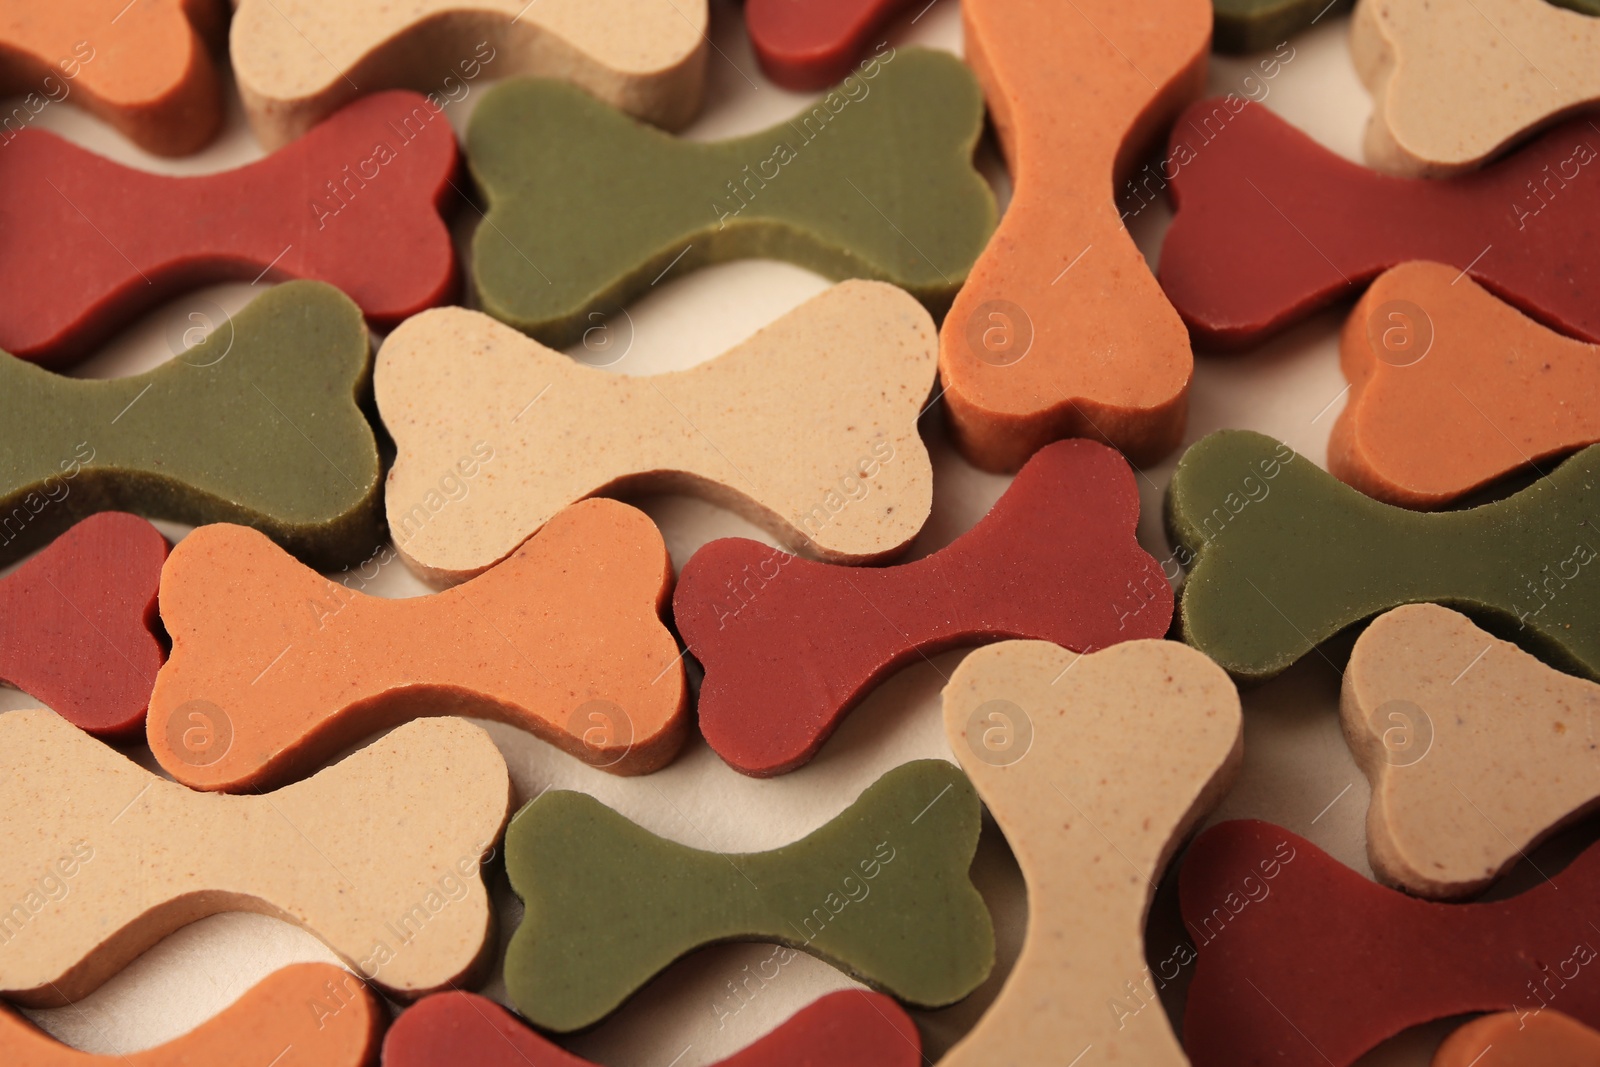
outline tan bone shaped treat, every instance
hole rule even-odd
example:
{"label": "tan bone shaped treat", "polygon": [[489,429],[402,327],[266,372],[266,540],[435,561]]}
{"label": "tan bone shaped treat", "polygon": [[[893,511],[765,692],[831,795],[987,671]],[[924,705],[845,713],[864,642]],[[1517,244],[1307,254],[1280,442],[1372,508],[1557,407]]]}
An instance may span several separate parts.
{"label": "tan bone shaped treat", "polygon": [[[1600,100],[1600,20],[1543,0],[1361,0],[1352,23],[1351,49],[1358,73],[1375,98],[1363,150],[1369,165],[1392,174],[1410,177],[1442,177],[1479,167],[1520,140]],[[1572,178],[1545,185],[1558,196]]]}
{"label": "tan bone shaped treat", "polygon": [[404,87],[429,94],[435,111],[465,99],[479,82],[527,74],[570,82],[616,108],[673,131],[684,126],[698,113],[703,98],[708,41],[708,0],[380,0],[237,0],[230,35],[231,60],[249,121],[259,140],[270,150],[289,142],[360,94]]}
{"label": "tan bone shaped treat", "polygon": [[301,925],[383,992],[411,999],[473,978],[487,959],[494,918],[478,871],[508,817],[511,782],[501,753],[480,726],[450,718],[413,721],[303,782],[266,794],[235,796],[195,792],[150,773],[48,710],[0,714],[0,810],[10,813],[11,827],[0,859],[0,995],[24,1005],[51,1008],[80,999],[168,934],[203,917],[226,911],[254,911]]}
{"label": "tan bone shaped treat", "polygon": [[941,1063],[947,1067],[1066,1062],[1090,1045],[1101,1062],[1185,1067],[1188,1063],[1160,1005],[1132,999],[1129,989],[1154,990],[1144,951],[1145,919],[1161,873],[1183,839],[1220,800],[1236,777],[1244,755],[1239,695],[1225,672],[1203,654],[1175,642],[1140,639],[1081,656],[1046,642],[1011,641],[976,650],[956,669],[942,695],[947,739],[1016,854],[1028,891],[1027,934],[1018,960],[994,1004]]}
{"label": "tan bone shaped treat", "polygon": [[[932,466],[915,424],[934,388],[938,340],[931,317],[914,298],[887,283],[857,280],[835,285],[722,355],[687,371],[634,378],[579,364],[483,314],[459,308],[436,309],[414,316],[391,334],[380,351],[374,379],[378,408],[399,452],[387,484],[388,516],[401,556],[429,581],[448,585],[475,576],[509,554],[564,507],[594,494],[629,489],[690,491],[740,512],[798,551],[830,562],[861,563],[887,559],[910,543],[931,513]],[[464,498],[419,523],[409,513],[455,462],[481,440],[492,443],[496,457]]]}
{"label": "tan bone shaped treat", "polygon": [[1373,788],[1367,822],[1368,858],[1379,879],[1416,895],[1437,898],[1463,897],[1487,886],[1550,834],[1592,811],[1600,799],[1600,761],[1595,754],[1600,732],[1600,685],[1559,672],[1509,642],[1490,636],[1464,615],[1431,603],[1397,607],[1374,621],[1357,641],[1344,677],[1341,705],[1345,737]]}

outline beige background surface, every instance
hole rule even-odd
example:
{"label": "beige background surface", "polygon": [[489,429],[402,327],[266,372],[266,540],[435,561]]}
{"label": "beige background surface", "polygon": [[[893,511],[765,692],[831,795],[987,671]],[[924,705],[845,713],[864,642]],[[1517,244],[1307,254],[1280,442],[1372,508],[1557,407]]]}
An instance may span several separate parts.
{"label": "beige background surface", "polygon": [[[795,839],[834,816],[882,772],[914,757],[950,757],[939,710],[939,689],[963,653],[938,656],[894,677],[853,713],[814,763],[797,773],[768,782],[742,778],[694,739],[674,765],[648,778],[624,780],[605,775],[506,727],[488,725],[507,758],[522,801],[552,786],[588,791],[655,832],[696,847],[733,851],[765,849]],[[261,977],[289,961],[333,958],[309,935],[270,918],[233,914],[206,919],[169,938],[93,995],[74,1007],[31,1014],[39,1023],[73,1045],[99,1052],[128,1052],[167,1040],[215,1014]],[[1362,829],[1368,791],[1340,736],[1337,714],[1338,671],[1315,654],[1269,685],[1246,693],[1246,762],[1240,781],[1214,818],[1253,816],[1275,820],[1366,872]],[[826,965],[801,955],[743,1007],[728,985],[771,953],[764,945],[713,948],[678,963],[605,1024],[571,1042],[573,1049],[613,1067],[700,1067],[743,1046],[822,993],[848,982]],[[1186,443],[1220,427],[1250,427],[1281,438],[1319,464],[1344,394],[1335,348],[1344,307],[1319,316],[1254,352],[1199,358]],[[628,321],[612,324],[628,351],[612,369],[640,375],[687,367],[715,355],[827,286],[827,280],[784,264],[757,261],[725,265],[669,283],[628,309]],[[1348,18],[1333,16],[1292,43],[1293,57],[1272,81],[1250,80],[1256,60],[1213,57],[1211,90],[1253,96],[1340,154],[1357,159],[1370,103],[1348,58]],[[687,136],[712,140],[760,129],[799,112],[807,97],[778,90],[759,74],[735,3],[715,0],[708,108]],[[922,419],[935,470],[934,515],[912,552],[926,555],[968,529],[1004,490],[1008,479],[978,472],[954,455],[936,409]],[[174,162],[156,161],[76,109],[52,105],[38,123],[131,166],[186,174],[226,169],[259,156],[235,98],[224,137],[200,156]],[[166,337],[185,328],[190,313],[239,308],[254,294],[249,286],[231,284],[192,294],[143,319],[114,345],[74,372],[99,378],[130,374],[172,357]],[[676,566],[713,537],[765,535],[731,514],[689,498],[660,497],[639,502],[662,526]],[[1002,838],[990,825],[973,872],[995,915],[1002,957],[1013,958],[1024,924],[1025,891]],[[936,0],[895,24],[891,41],[961,50],[958,0]],[[984,989],[953,1009],[919,1016],[931,1060],[972,1023],[1002,980],[999,971]],[[1161,559],[1168,554],[1158,509],[1177,456],[1142,472],[1144,545]],[[1448,1025],[1402,1036],[1362,1064],[1421,1064]],[[1151,955],[1164,959],[1179,936],[1170,877],[1164,881],[1151,928]],[[1130,225],[1153,261],[1171,214],[1164,202],[1141,212]],[[367,590],[396,597],[423,594],[426,589],[396,561]],[[459,131],[494,71],[492,65],[448,113]],[[498,888],[504,940],[521,911],[500,878]],[[24,694],[0,690],[0,709],[34,706]],[[463,237],[479,217],[468,208],[457,219]],[[1004,178],[987,143],[988,168],[1003,191]]]}

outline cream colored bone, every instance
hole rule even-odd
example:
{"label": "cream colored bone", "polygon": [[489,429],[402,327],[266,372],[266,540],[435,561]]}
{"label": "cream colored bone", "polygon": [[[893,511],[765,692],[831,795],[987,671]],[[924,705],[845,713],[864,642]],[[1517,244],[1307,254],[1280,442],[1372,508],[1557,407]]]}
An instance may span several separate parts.
{"label": "cream colored bone", "polygon": [[617,108],[668,129],[680,129],[698,113],[703,96],[707,50],[708,0],[401,0],[238,0],[229,39],[233,68],[252,129],[268,150],[282,146],[360,94],[401,87],[436,94],[440,101],[453,102],[476,81],[530,75],[569,81]]}
{"label": "cream colored bone", "polygon": [[7,754],[0,798],[10,826],[0,860],[0,994],[26,1005],[55,1006],[82,998],[164,936],[187,924],[225,910],[255,911],[296,923],[314,934],[375,985],[408,999],[455,984],[479,965],[492,929],[492,913],[479,873],[480,858],[493,846],[509,813],[510,779],[500,752],[481,728],[457,719],[427,719],[410,723],[307,780],[272,793],[244,796],[199,793],[155,776],[46,709],[0,715],[0,750]]}
{"label": "cream colored bone", "polygon": [[1080,657],[1049,643],[1012,641],[983,648],[966,657],[943,692],[947,739],[1010,843],[1028,887],[1028,926],[1022,952],[996,1001],[973,1029],[941,1062],[946,1067],[990,1067],[995,1064],[1068,1063],[1092,1045],[1095,1061],[1179,1067],[1188,1063],[1157,1001],[1143,946],[1146,913],[1163,869],[1184,837],[1225,794],[1243,761],[1241,701],[1228,676],[1203,654],[1176,642],[1141,640]]}
{"label": "cream colored bone", "polygon": [[1392,174],[1417,177],[1441,177],[1477,168],[1519,140],[1600,100],[1600,20],[1539,0],[1360,0],[1352,25],[1351,48],[1358,72],[1375,99],[1366,134],[1364,155],[1371,166]]}
{"label": "cream colored bone", "polygon": [[[618,489],[691,491],[743,513],[796,550],[825,560],[860,564],[892,556],[913,540],[932,510],[932,466],[916,426],[936,379],[937,339],[931,317],[914,298],[885,282],[848,281],[827,290],[714,360],[681,372],[634,378],[580,364],[479,313],[455,307],[427,311],[404,322],[381,347],[374,376],[378,408],[399,452],[387,484],[387,510],[398,551],[419,574],[439,584],[463,581],[505,558],[563,507],[591,495]],[[482,444],[495,450],[462,498],[442,503],[439,480]],[[441,505],[422,522],[416,505],[436,498]]]}
{"label": "cream colored bone", "polygon": [[1367,824],[1368,856],[1377,877],[1417,895],[1440,898],[1467,896],[1485,887],[1552,832],[1594,810],[1600,790],[1600,685],[1556,671],[1515,645],[1487,634],[1462,614],[1431,603],[1396,608],[1374,621],[1357,641],[1344,677],[1340,712],[1346,739],[1373,788]]}

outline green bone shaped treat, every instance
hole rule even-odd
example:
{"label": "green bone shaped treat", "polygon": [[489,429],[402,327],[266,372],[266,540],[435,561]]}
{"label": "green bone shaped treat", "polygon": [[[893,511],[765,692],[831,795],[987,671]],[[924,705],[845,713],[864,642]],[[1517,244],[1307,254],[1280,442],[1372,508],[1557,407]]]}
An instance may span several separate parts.
{"label": "green bone shaped treat", "polygon": [[144,374],[107,381],[63,377],[0,352],[0,565],[8,564],[90,514],[113,509],[190,524],[229,522],[255,526],[311,565],[330,569],[360,562],[380,540],[380,466],[373,430],[357,404],[370,381],[370,341],[360,309],[340,291],[322,282],[296,281],[271,288],[182,354]]}
{"label": "green bone shaped treat", "polygon": [[720,262],[754,256],[786,260],[835,279],[864,278],[892,282],[939,313],[947,308],[998,222],[994,196],[971,160],[984,120],[984,102],[973,73],[951,54],[908,48],[870,59],[812,108],[762,133],[714,143],[688,142],[638,122],[564,83],[524,78],[489,89],[471,121],[466,143],[470,167],[490,207],[472,242],[472,274],[482,310],[552,346],[572,345],[606,312],[642,293],[663,277]]}
{"label": "green bone shaped treat", "polygon": [[1563,670],[1600,680],[1600,446],[1592,446],[1507,499],[1463,511],[1420,513],[1378,502],[1347,486],[1272,438],[1248,431],[1219,431],[1193,445],[1179,462],[1167,495],[1167,526],[1181,562],[1191,567],[1180,597],[1178,619],[1183,638],[1241,680],[1266,680],[1342,630],[1404,603],[1435,602],[1469,613],[1494,632],[1516,642]]}
{"label": "green bone shaped treat", "polygon": [[994,933],[986,906],[967,876],[980,830],[980,803],[967,777],[948,761],[923,759],[888,771],[839,816],[798,842],[764,853],[728,854],[702,851],[656,837],[583,793],[549,792],[527,804],[512,821],[506,835],[506,867],[512,886],[526,903],[525,917],[506,950],[505,979],[512,1003],[534,1024],[561,1033],[600,1021],[673,961],[702,946],[728,941],[767,941],[802,949],[913,1005],[936,1008],[962,999],[986,978],[994,962]]}

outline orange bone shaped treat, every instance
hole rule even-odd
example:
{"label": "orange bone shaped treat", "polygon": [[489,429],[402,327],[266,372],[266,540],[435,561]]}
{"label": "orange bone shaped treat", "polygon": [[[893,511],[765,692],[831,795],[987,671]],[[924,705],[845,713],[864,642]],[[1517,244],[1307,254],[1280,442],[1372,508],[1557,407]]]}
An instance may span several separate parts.
{"label": "orange bone shaped treat", "polygon": [[163,572],[160,599],[165,623],[173,639],[173,654],[157,678],[146,728],[156,760],[176,779],[194,789],[237,791],[271,787],[320,766],[328,757],[378,731],[418,716],[465,715],[510,722],[613,774],[644,774],[659,768],[677,753],[687,730],[685,676],[675,641],[660,619],[671,590],[671,565],[658,530],[643,512],[611,500],[594,498],[565,509],[500,565],[461,586],[431,596],[388,600],[359,593],[307,569],[252,529],[224,524],[201,527],[180,543]]}
{"label": "orange bone shaped treat", "polygon": [[201,1067],[224,1064],[256,1064],[274,1067],[363,1067],[373,1062],[385,1018],[377,997],[349,971],[327,963],[301,963],[280,968],[250,988],[238,1000],[195,1029],[161,1045],[131,1054],[96,1055],[61,1044],[17,1015],[0,1008],[0,1061],[15,1067]]}
{"label": "orange bone shaped treat", "polygon": [[1533,1011],[1500,1012],[1478,1018],[1454,1031],[1440,1047],[1431,1067],[1591,1067],[1600,1062],[1600,1033],[1553,1008]]}
{"label": "orange bone shaped treat", "polygon": [[968,60],[978,73],[1015,185],[1015,197],[943,324],[940,359],[944,396],[959,446],[968,459],[987,470],[1017,470],[1033,452],[1054,439],[1081,435],[1109,442],[1138,463],[1155,461],[1180,444],[1194,364],[1188,333],[1122,223],[1113,184],[1165,130],[1176,113],[1204,89],[1213,13],[1208,0],[968,0],[962,4]]}
{"label": "orange bone shaped treat", "polygon": [[1600,441],[1600,346],[1560,335],[1526,316],[1451,266],[1413,261],[1389,270],[1373,284],[1347,321],[1341,347],[1343,370],[1351,385],[1350,399],[1329,437],[1329,470],[1339,479],[1380,500],[1416,510],[1445,506],[1513,471],[1537,465]]}
{"label": "orange bone shaped treat", "polygon": [[21,102],[8,113],[0,143],[10,142],[14,121],[24,125],[50,104],[70,101],[85,108],[149,152],[165,156],[187,156],[208,144],[223,124],[222,83],[206,42],[220,39],[226,16],[221,0],[54,0],[43,2],[12,1],[0,6],[0,95],[22,94]]}

